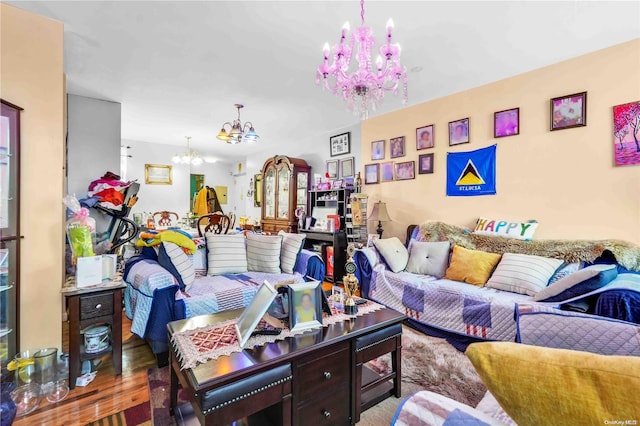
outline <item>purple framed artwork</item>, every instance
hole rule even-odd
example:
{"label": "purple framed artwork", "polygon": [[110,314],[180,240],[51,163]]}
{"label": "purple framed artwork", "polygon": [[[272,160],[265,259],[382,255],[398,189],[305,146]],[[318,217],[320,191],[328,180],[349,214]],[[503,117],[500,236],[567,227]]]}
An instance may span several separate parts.
{"label": "purple framed artwork", "polygon": [[554,98],[550,100],[551,131],[577,127],[581,127],[586,126],[587,100],[587,92],[583,92],[570,95]]}
{"label": "purple framed artwork", "polygon": [[618,166],[640,164],[640,143],[638,139],[640,131],[640,101],[636,101],[630,103],[619,105],[613,107],[614,131],[614,147],[615,165]]}
{"label": "purple framed artwork", "polygon": [[390,158],[396,158],[406,156],[405,138],[403,135],[402,137],[398,137],[390,139]]}
{"label": "purple framed artwork", "polygon": [[396,180],[407,180],[415,178],[415,161],[408,161],[406,162],[395,163],[395,174]]}
{"label": "purple framed artwork", "polygon": [[380,166],[380,181],[383,182],[393,181],[394,179],[394,163],[392,162],[387,162],[385,163],[381,163]]}
{"label": "purple framed artwork", "polygon": [[434,125],[429,125],[416,129],[416,149],[421,150],[435,147],[434,146],[434,137],[433,133],[434,129]]}
{"label": "purple framed artwork", "polygon": [[513,136],[519,134],[519,108],[513,108],[511,109],[505,110],[494,113],[494,138]]}
{"label": "purple framed artwork", "polygon": [[433,174],[433,164],[434,154],[432,153],[430,154],[425,154],[419,155],[418,164],[418,170],[419,174]]}
{"label": "purple framed artwork", "polygon": [[376,164],[367,164],[364,166],[365,172],[365,184],[375,184],[379,183],[379,164],[375,163]]}
{"label": "purple framed artwork", "polygon": [[448,123],[449,127],[449,146],[453,146],[470,142],[469,133],[469,118],[465,118],[459,120],[453,121]]}
{"label": "purple framed artwork", "polygon": [[378,140],[380,141],[376,141],[372,142],[371,157],[372,160],[380,160],[384,159],[385,155],[385,140]]}

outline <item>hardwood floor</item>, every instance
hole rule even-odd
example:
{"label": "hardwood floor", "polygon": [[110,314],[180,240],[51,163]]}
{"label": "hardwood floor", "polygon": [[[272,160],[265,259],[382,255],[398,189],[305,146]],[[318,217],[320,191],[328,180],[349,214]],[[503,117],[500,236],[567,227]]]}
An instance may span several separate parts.
{"label": "hardwood floor", "polygon": [[[83,425],[140,404],[149,400],[147,381],[147,369],[155,366],[155,359],[147,343],[131,333],[130,328],[131,323],[123,313],[122,333],[123,339],[123,355],[122,376],[115,377],[111,356],[104,356],[103,363],[99,366],[97,376],[88,386],[74,388],[63,401],[56,403],[50,403],[44,397],[37,411],[27,416],[15,420],[14,425],[18,426],[49,425]],[[68,324],[63,322],[63,351],[68,352]]]}

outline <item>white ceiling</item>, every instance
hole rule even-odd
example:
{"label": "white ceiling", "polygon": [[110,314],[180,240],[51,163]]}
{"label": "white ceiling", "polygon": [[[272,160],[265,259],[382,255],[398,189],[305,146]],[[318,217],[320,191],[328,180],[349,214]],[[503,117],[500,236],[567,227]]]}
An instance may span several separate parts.
{"label": "white ceiling", "polygon": [[[346,111],[342,101],[315,86],[315,68],[321,63],[323,42],[336,43],[343,21],[349,20],[352,28],[359,24],[360,6],[358,1],[141,1],[33,2],[10,1],[6,2],[65,23],[65,68],[69,93],[122,103],[122,138],[127,139],[179,145],[187,134],[193,137],[191,146],[223,158],[236,158],[262,150],[277,151],[278,145],[294,143],[299,134],[316,135],[357,123],[359,119]],[[409,73],[409,104],[415,104],[531,70],[575,56],[640,37],[640,1],[603,1],[529,2],[517,1],[366,1],[366,22],[381,40],[389,16],[395,20],[394,39],[402,45],[402,60],[407,69],[422,67],[422,71]],[[252,121],[262,140],[256,145],[228,145],[215,139],[222,123],[236,118],[233,103],[245,103],[241,119]],[[389,96],[381,112],[402,108],[399,98]]]}

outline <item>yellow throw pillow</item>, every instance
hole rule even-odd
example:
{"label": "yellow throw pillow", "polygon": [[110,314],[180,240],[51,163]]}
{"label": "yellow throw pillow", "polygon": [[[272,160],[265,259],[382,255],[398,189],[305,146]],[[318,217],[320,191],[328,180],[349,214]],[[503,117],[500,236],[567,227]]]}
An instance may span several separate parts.
{"label": "yellow throw pillow", "polygon": [[464,282],[478,286],[484,286],[490,277],[492,272],[501,259],[501,255],[497,254],[480,251],[466,249],[460,246],[454,246],[450,265],[447,269],[444,278],[451,280]]}
{"label": "yellow throw pillow", "polygon": [[509,416],[519,425],[562,425],[566,424],[581,425],[631,424],[624,421],[640,421],[640,357],[630,356],[610,356],[570,350],[539,347],[509,342],[474,343],[468,347],[466,354],[473,364],[484,383]]}

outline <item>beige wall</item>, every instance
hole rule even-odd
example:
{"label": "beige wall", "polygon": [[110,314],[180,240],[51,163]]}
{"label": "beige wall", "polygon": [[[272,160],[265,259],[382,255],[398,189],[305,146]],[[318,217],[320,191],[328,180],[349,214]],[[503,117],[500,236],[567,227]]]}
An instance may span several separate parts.
{"label": "beige wall", "polygon": [[[516,221],[534,219],[541,222],[534,238],[617,238],[640,244],[640,166],[614,167],[612,124],[612,109],[614,105],[640,100],[640,38],[632,41],[500,81],[366,120],[362,127],[362,156],[364,164],[371,163],[371,140],[387,139],[385,161],[389,161],[389,138],[406,135],[408,156],[396,160],[404,161],[417,160],[418,154],[415,148],[415,128],[435,123],[435,148],[418,153],[435,152],[434,175],[417,175],[415,180],[365,185],[364,192],[369,193],[370,201],[385,200],[393,222],[385,224],[385,237],[398,236],[404,241],[406,225],[430,220],[438,220],[471,228],[479,216],[491,217]],[[470,197],[449,197],[445,196],[446,168],[446,153],[479,149],[497,143],[497,195]],[[588,91],[587,126],[549,132],[549,98]],[[520,136],[493,139],[493,112],[520,107]],[[448,122],[470,116],[470,143],[448,148]]]}
{"label": "beige wall", "polygon": [[1,3],[1,79],[0,94],[2,98],[23,108],[21,119],[21,228],[23,236],[21,258],[20,348],[61,347],[61,302],[60,291],[63,275],[63,208],[62,204],[63,188],[64,114],[63,33],[63,24]]}

